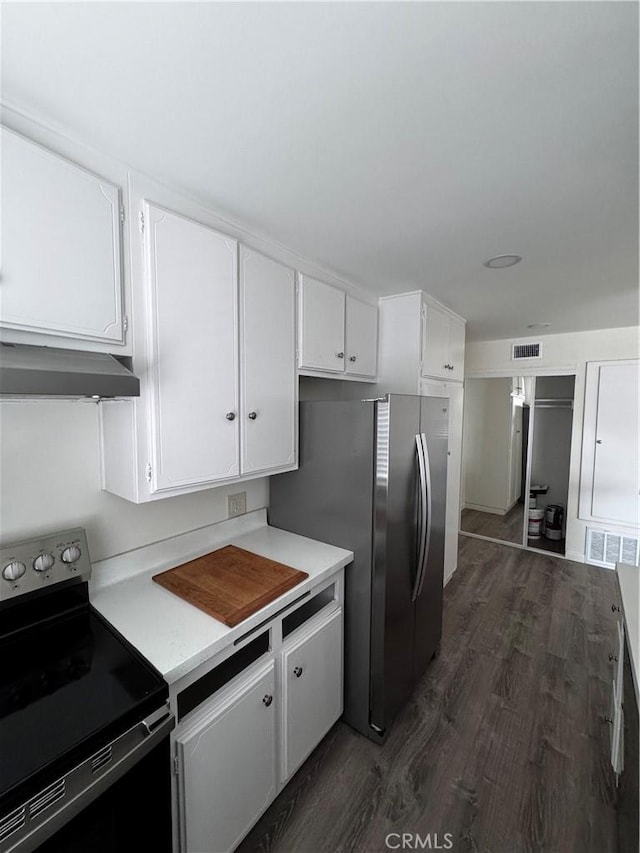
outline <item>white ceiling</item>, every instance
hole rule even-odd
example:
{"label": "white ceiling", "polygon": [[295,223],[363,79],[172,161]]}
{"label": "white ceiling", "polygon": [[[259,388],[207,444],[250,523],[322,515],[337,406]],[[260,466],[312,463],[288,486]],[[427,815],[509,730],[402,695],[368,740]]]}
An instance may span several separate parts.
{"label": "white ceiling", "polygon": [[[3,3],[2,96],[9,103],[65,128],[70,135],[202,199],[218,212],[324,266],[378,295],[423,288],[469,319],[469,338],[486,339],[530,334],[528,323],[551,322],[549,333],[637,324],[638,320],[638,5],[606,2],[337,3]],[[525,258],[516,268],[490,271],[481,264],[492,255],[516,252]]]}

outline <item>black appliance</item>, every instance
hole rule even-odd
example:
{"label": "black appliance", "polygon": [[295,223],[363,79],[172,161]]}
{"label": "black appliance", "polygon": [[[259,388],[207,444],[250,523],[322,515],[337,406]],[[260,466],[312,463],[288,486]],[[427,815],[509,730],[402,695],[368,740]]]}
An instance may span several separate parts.
{"label": "black appliance", "polygon": [[175,724],[168,703],[168,686],[160,674],[90,605],[87,580],[91,569],[84,530],[76,529],[0,549],[0,853],[25,853],[36,849],[44,853],[121,853],[126,850],[170,851],[172,846],[169,733]]}

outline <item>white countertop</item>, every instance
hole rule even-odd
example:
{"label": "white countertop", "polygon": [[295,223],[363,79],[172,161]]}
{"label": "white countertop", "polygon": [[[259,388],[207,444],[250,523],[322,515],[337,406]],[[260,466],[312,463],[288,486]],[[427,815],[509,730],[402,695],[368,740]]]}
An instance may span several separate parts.
{"label": "white countertop", "polygon": [[[243,517],[243,521],[233,520],[147,547],[95,564],[90,589],[90,599],[95,608],[160,671],[169,683],[175,682],[200,664],[211,658],[239,637],[292,602],[353,560],[352,552],[271,527],[266,524],[266,512],[262,510]],[[226,545],[232,544],[308,573],[308,578],[233,628],[228,627],[151,580],[153,575]]]}
{"label": "white countertop", "polygon": [[639,668],[640,660],[640,570],[637,566],[619,563],[616,567],[621,596],[627,639],[631,661],[631,666],[635,683],[636,696],[640,705],[640,672]]}

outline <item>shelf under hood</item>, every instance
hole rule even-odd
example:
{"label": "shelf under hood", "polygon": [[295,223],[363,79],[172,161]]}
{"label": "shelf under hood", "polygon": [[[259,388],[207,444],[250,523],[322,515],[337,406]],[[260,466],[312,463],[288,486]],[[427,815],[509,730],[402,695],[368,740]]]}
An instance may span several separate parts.
{"label": "shelf under hood", "polygon": [[125,397],[140,396],[140,380],[115,357],[108,354],[19,344],[1,343],[0,348],[0,394],[4,396],[81,397]]}

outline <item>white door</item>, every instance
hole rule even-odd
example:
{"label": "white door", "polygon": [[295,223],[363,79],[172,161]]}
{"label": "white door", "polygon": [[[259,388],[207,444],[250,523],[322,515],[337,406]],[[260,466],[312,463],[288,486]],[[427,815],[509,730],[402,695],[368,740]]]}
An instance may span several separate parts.
{"label": "white door", "polygon": [[343,693],[343,681],[342,610],[337,609],[321,623],[283,647],[282,658],[283,710],[282,769],[283,782],[289,779],[336,721],[342,713]]}
{"label": "white door", "polygon": [[347,294],[346,299],[346,312],[345,371],[349,374],[371,377],[376,377],[377,361],[377,343],[378,311],[377,306],[365,303]]}
{"label": "white door", "polygon": [[245,474],[291,466],[296,462],[297,438],[297,393],[295,304],[295,272],[254,251],[241,246],[240,253],[241,397],[241,473]]}
{"label": "white door", "polygon": [[638,492],[639,482],[638,459],[638,363],[601,365],[599,371],[598,396],[592,500],[592,516],[634,526],[638,524]]}
{"label": "white door", "polygon": [[179,760],[180,833],[182,853],[222,853],[233,850],[273,799],[276,791],[276,727],[275,666],[272,660],[220,702],[215,702],[176,738]]}
{"label": "white door", "polygon": [[157,491],[210,482],[239,475],[238,404],[237,273],[237,242],[207,227],[145,202],[145,250],[149,305],[148,326],[150,349],[152,458],[151,463],[151,490]]}
{"label": "white door", "polygon": [[448,363],[454,368],[448,371],[450,374],[450,379],[462,381],[464,378],[464,363],[465,341],[466,326],[464,322],[460,321],[453,317],[449,317],[449,354]]}
{"label": "white door", "polygon": [[119,187],[3,128],[1,132],[2,158],[2,284],[1,325],[7,328],[51,334],[112,344],[124,343],[122,289],[121,226],[121,203]]}
{"label": "white door", "polygon": [[449,378],[449,371],[446,366],[449,362],[449,316],[431,305],[426,305],[424,309],[422,357],[422,375]]}
{"label": "white door", "polygon": [[299,324],[300,346],[299,367],[332,372],[344,372],[345,366],[345,292],[315,279],[300,275],[300,320]]}

